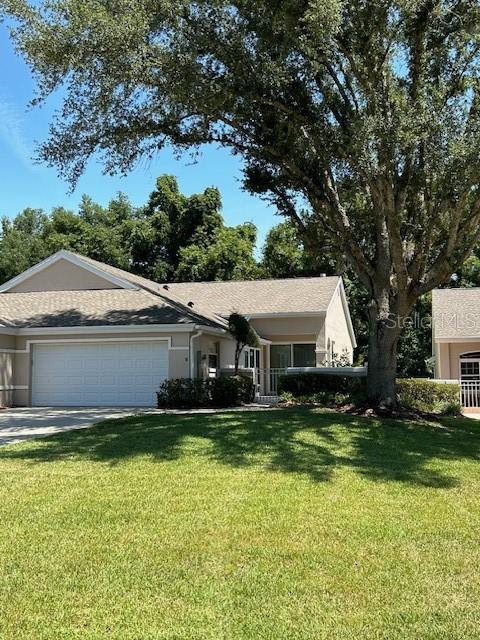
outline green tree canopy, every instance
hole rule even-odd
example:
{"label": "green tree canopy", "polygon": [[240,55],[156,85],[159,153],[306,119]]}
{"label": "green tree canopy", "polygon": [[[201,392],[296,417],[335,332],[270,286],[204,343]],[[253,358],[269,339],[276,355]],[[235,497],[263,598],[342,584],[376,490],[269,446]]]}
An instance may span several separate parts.
{"label": "green tree canopy", "polygon": [[257,273],[257,266],[254,256],[257,229],[249,223],[235,227],[225,226],[221,213],[221,199],[217,188],[208,188],[203,193],[186,196],[180,193],[176,179],[172,176],[160,176],[146,206],[135,208],[123,194],[118,194],[105,208],[84,195],[76,212],[60,207],[54,208],[49,215],[40,210],[27,209],[12,219],[5,218],[2,222],[2,231],[0,239],[0,281],[6,281],[60,249],[67,249],[158,281],[244,279],[254,278]]}

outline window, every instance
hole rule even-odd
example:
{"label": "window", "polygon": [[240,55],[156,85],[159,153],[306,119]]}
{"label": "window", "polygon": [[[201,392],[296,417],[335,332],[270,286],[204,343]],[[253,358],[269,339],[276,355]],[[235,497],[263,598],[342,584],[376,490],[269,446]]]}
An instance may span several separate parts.
{"label": "window", "polygon": [[293,344],[293,366],[298,367],[316,367],[316,361],[315,344]]}
{"label": "window", "polygon": [[461,379],[469,379],[478,380],[480,376],[480,363],[473,361],[461,361]]}
{"label": "window", "polygon": [[270,350],[270,367],[273,369],[277,368],[298,367],[316,367],[316,352],[315,354],[316,345],[312,343],[306,343],[304,344],[293,344],[271,345]]}
{"label": "window", "polygon": [[277,368],[286,368],[292,366],[292,351],[291,346],[293,346],[289,344],[287,345],[271,345],[270,350],[270,367],[274,369]]}
{"label": "window", "polygon": [[245,368],[249,369],[258,368],[260,367],[260,349],[254,348],[246,347],[244,353],[244,362]]}

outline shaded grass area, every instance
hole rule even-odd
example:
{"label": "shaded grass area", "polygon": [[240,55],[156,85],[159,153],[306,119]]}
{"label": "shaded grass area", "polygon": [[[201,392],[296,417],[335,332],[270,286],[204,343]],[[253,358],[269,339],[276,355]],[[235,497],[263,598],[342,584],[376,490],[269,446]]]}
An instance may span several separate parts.
{"label": "shaded grass area", "polygon": [[310,639],[477,638],[480,621],[480,468],[480,423],[460,417],[433,424],[370,419],[309,408],[238,413],[139,416],[103,423],[92,429],[67,432],[50,438],[0,449],[0,638],[164,639]]}

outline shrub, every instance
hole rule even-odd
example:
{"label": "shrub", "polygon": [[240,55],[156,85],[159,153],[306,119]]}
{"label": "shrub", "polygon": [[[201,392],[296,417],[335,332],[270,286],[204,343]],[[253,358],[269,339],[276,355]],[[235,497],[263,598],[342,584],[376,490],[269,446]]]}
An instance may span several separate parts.
{"label": "shrub", "polygon": [[255,398],[255,386],[251,377],[243,375],[239,375],[234,377],[237,381],[239,392],[239,402],[247,404],[254,402]]}
{"label": "shrub", "polygon": [[254,396],[254,386],[252,380],[244,376],[233,376],[231,377],[222,377],[209,380],[210,401],[213,406],[220,407],[236,406],[247,403],[253,402]]}
{"label": "shrub", "polygon": [[207,389],[202,379],[171,379],[163,381],[157,394],[157,404],[158,408],[178,408],[187,409],[204,406],[208,406],[209,397]]}
{"label": "shrub", "polygon": [[430,413],[436,413],[442,415],[457,415],[461,413],[460,396],[460,388],[459,384],[450,383],[446,384],[427,379],[397,379],[397,391],[400,403],[403,407],[419,411]]}
{"label": "shrub", "polygon": [[315,373],[302,373],[298,374],[290,374],[281,376],[279,380],[279,393],[286,392],[291,393],[294,397],[307,396],[321,392],[329,392],[346,394],[355,393],[361,393],[365,386],[365,378],[354,377],[345,375],[339,375]]}
{"label": "shrub", "polygon": [[254,398],[254,386],[252,380],[244,376],[234,376],[209,379],[182,379],[164,380],[157,394],[157,408],[172,408],[187,409],[207,407],[224,407],[237,406],[244,403],[252,402]]}
{"label": "shrub", "polygon": [[327,391],[319,391],[315,393],[305,395],[295,396],[290,392],[281,392],[279,399],[280,403],[293,404],[313,404],[325,407],[332,408],[344,406],[344,405],[358,402],[354,395],[339,392]]}

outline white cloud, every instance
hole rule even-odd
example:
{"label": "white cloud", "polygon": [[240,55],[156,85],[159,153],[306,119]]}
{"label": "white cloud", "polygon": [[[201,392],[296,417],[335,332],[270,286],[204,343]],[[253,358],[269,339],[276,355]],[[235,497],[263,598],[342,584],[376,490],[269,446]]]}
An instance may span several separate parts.
{"label": "white cloud", "polygon": [[0,100],[0,139],[27,168],[34,170],[35,168],[32,158],[34,154],[33,148],[26,138],[23,129],[24,120],[13,105],[7,102]]}

